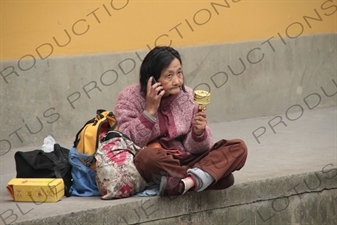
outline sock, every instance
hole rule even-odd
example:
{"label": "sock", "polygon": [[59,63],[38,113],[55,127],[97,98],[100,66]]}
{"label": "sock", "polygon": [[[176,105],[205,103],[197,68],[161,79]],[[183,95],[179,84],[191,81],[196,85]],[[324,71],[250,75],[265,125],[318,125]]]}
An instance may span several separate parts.
{"label": "sock", "polygon": [[193,180],[194,186],[192,188],[193,190],[197,189],[198,185],[199,185],[196,179],[192,174],[191,174],[186,175],[191,178]]}
{"label": "sock", "polygon": [[200,192],[204,190],[211,184],[214,182],[214,178],[208,173],[198,168],[187,169],[187,173],[192,175],[195,178],[197,186],[196,184],[196,186],[195,191]]}
{"label": "sock", "polygon": [[189,190],[185,188],[187,187],[185,180],[183,179],[180,180],[184,183],[184,191],[182,195],[184,194]]}

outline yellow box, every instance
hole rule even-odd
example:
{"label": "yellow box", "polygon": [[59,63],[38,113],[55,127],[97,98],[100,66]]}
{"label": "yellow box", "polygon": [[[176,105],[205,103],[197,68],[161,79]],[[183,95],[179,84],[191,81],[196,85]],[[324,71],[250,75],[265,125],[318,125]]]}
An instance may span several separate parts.
{"label": "yellow box", "polygon": [[64,184],[63,179],[59,178],[14,178],[9,181],[6,187],[9,193],[15,201],[24,202],[56,202],[60,200],[64,195]]}

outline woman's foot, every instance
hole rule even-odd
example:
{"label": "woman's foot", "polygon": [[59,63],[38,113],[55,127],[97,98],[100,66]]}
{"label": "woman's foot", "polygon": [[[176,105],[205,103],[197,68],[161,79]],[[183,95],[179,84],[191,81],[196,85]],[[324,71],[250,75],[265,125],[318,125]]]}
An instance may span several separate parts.
{"label": "woman's foot", "polygon": [[192,177],[187,177],[183,179],[166,176],[162,176],[164,177],[161,177],[160,189],[159,192],[160,196],[170,196],[181,195],[187,192],[187,191],[195,186],[195,182]]}
{"label": "woman's foot", "polygon": [[225,189],[231,187],[234,183],[234,176],[231,172],[231,174],[217,181],[219,182],[216,183],[211,185],[207,188],[204,190],[220,190]]}
{"label": "woman's foot", "polygon": [[162,176],[160,185],[159,194],[161,196],[173,196],[182,195],[185,191],[185,183],[181,180],[183,179],[167,176]]}

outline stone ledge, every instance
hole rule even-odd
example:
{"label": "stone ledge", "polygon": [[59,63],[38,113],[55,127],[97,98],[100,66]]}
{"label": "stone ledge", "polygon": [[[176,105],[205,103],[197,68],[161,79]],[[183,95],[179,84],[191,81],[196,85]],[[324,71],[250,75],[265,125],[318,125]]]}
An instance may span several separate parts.
{"label": "stone ledge", "polygon": [[[12,223],[18,225],[48,224],[52,225],[89,224],[225,224],[333,224],[337,217],[335,213],[337,206],[337,167],[329,167],[318,171],[279,177],[238,184],[221,191],[207,191],[199,193],[190,192],[182,196],[172,198],[148,197],[136,197],[128,198],[128,203],[114,204],[117,200],[109,200],[112,204],[76,212],[72,212],[72,197],[66,199],[70,212],[65,214],[47,216],[36,219]],[[90,205],[90,198],[86,198],[85,203]]]}
{"label": "stone ledge", "polygon": [[[55,225],[104,224],[230,224],[254,224],[258,225],[271,224],[281,225],[296,224],[331,224],[336,218],[337,174],[336,141],[336,107],[306,112],[301,118],[284,126],[280,125],[275,128],[276,134],[269,130],[260,139],[261,143],[257,143],[251,132],[262,125],[267,127],[269,117],[222,123],[210,124],[214,133],[214,141],[223,138],[242,138],[250,149],[246,164],[242,170],[234,173],[236,181],[235,185],[227,190],[198,193],[190,192],[183,196],[173,199],[154,197],[135,197],[116,200],[104,201],[97,196],[89,198],[79,197],[62,198],[61,202],[40,204],[15,202],[11,199],[4,187],[11,178],[15,177],[15,168],[14,155],[17,150],[28,151],[40,147],[36,145],[15,149],[0,157],[0,183],[3,188],[0,191],[0,225],[7,224],[51,224]],[[72,142],[60,144],[67,147]]]}

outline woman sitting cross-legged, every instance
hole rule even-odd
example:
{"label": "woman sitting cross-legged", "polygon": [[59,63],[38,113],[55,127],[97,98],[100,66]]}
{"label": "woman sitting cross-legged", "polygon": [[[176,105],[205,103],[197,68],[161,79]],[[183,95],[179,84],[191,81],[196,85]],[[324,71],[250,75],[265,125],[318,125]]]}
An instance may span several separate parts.
{"label": "woman sitting cross-legged", "polygon": [[140,69],[140,82],[124,88],[118,97],[114,111],[119,124],[119,130],[128,136],[139,146],[144,148],[135,156],[134,163],[139,172],[147,182],[160,182],[160,196],[167,196],[181,195],[190,190],[199,192],[205,190],[218,190],[228,188],[234,184],[233,172],[242,168],[246,162],[247,154],[247,148],[244,142],[239,139],[227,140],[223,139],[213,143],[211,130],[207,125],[207,118],[204,110],[198,110],[198,105],[193,101],[194,93],[192,89],[184,85],[184,78],[180,54],[172,47],[156,47],[149,52],[144,59]]}

